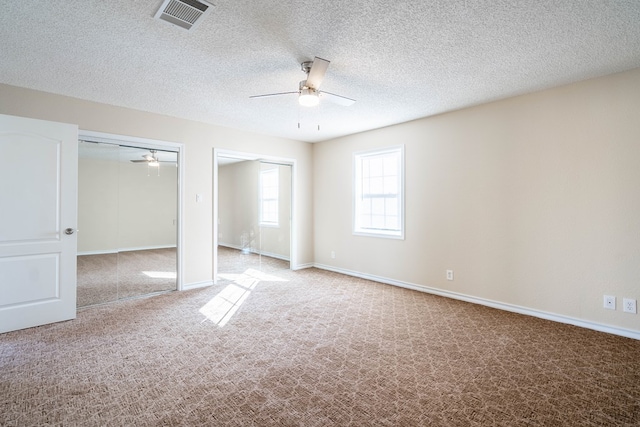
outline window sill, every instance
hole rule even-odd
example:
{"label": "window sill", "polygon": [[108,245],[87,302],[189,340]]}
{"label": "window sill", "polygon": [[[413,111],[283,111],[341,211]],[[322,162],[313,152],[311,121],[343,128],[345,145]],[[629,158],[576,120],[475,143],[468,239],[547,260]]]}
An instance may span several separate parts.
{"label": "window sill", "polygon": [[373,237],[393,239],[400,240],[404,240],[404,235],[402,232],[398,233],[397,232],[371,231],[355,230],[357,231],[353,231],[353,235],[367,237]]}

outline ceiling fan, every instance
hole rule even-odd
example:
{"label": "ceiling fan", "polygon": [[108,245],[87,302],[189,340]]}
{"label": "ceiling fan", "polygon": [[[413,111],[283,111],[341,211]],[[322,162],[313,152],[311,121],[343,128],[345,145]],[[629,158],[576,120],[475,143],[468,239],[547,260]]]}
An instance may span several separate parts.
{"label": "ceiling fan", "polygon": [[294,94],[298,94],[298,100],[300,105],[310,107],[318,105],[321,99],[326,99],[341,106],[349,106],[356,102],[354,99],[349,98],[324,91],[320,91],[319,88],[323,80],[328,67],[331,62],[316,56],[313,61],[306,61],[301,63],[301,69],[307,76],[305,80],[300,81],[298,91],[293,91],[251,96],[250,98],[261,98],[275,96]]}
{"label": "ceiling fan", "polygon": [[147,163],[149,167],[150,166],[159,166],[160,163],[177,163],[174,161],[163,161],[158,159],[157,154],[157,150],[150,150],[150,154],[146,154],[142,156],[144,160],[130,160],[130,162],[137,163]]}

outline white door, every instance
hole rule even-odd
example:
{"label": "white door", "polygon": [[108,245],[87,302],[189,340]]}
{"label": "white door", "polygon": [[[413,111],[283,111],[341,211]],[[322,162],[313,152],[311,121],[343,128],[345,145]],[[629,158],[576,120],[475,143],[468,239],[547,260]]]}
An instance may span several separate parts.
{"label": "white door", "polygon": [[75,230],[77,218],[77,126],[66,124],[9,116],[0,115],[0,333],[76,318],[76,252],[77,242]]}

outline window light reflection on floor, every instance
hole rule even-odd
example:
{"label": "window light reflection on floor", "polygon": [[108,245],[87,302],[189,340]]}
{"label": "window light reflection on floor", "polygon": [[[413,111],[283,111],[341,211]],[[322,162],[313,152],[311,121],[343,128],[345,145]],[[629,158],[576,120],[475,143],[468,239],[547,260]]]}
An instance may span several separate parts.
{"label": "window light reflection on floor", "polygon": [[148,276],[148,277],[160,279],[176,279],[177,275],[175,271],[174,272],[154,271],[142,271],[142,273]]}
{"label": "window light reflection on floor", "polygon": [[198,311],[206,317],[203,321],[209,320],[221,327],[225,326],[248,297],[253,289],[262,281],[267,281],[274,282],[287,280],[252,269],[248,269],[243,274],[219,274],[220,278],[233,282],[228,285]]}

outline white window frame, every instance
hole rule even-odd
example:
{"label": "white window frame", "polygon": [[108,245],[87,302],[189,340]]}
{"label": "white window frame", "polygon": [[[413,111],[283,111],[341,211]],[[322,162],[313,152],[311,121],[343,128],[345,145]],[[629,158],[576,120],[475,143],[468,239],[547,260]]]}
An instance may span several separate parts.
{"label": "white window frame", "polygon": [[[404,194],[405,190],[404,173],[405,164],[404,157],[404,145],[388,147],[358,152],[353,153],[353,235],[369,236],[400,239],[404,240],[405,232],[405,223]],[[387,198],[384,194],[367,196],[367,193],[363,189],[363,160],[388,155],[397,155],[397,169],[396,192],[387,194],[394,195],[397,200],[397,229],[373,227],[363,224],[363,199],[368,197]]]}
{"label": "white window frame", "polygon": [[[267,227],[272,227],[276,228],[279,227],[279,197],[280,189],[279,172],[279,168],[275,168],[267,169],[260,171],[260,201],[259,205],[260,213],[260,226]],[[275,198],[265,199],[264,194],[264,176],[268,174],[275,174],[276,178],[275,179],[276,183],[275,187],[276,189]],[[265,221],[264,216],[264,202],[275,202],[276,209],[275,214],[275,221]]]}

